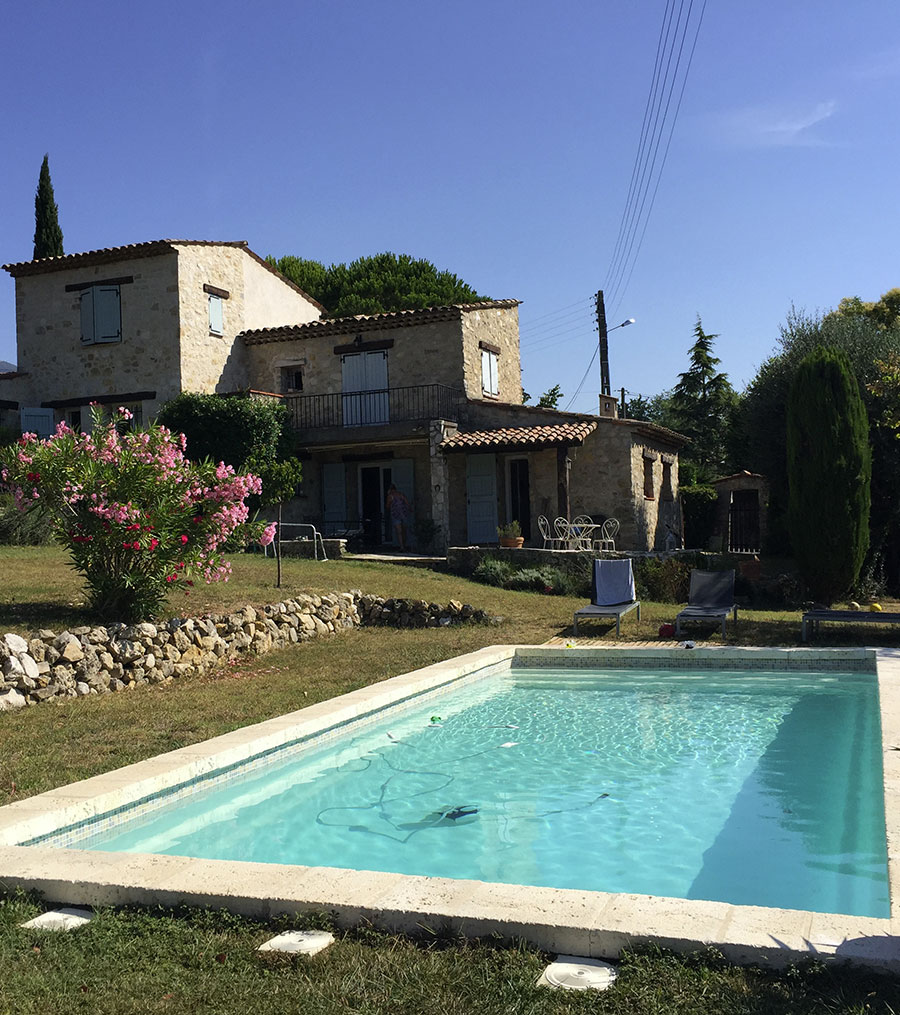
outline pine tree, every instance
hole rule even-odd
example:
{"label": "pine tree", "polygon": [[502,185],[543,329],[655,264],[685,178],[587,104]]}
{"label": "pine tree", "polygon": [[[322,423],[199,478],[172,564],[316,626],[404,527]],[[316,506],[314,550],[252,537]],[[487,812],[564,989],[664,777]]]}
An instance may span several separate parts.
{"label": "pine tree", "polygon": [[48,156],[45,154],[41,168],[35,200],[35,226],[33,259],[38,259],[63,255],[63,236],[58,220],[58,210],[54,197],[53,187],[50,176]]}
{"label": "pine tree", "polygon": [[857,580],[869,543],[871,460],[867,414],[848,359],[841,351],[820,347],[801,360],[790,390],[787,415],[787,455],[789,490],[788,522],[793,551],[801,573],[813,597],[829,604],[848,592]]}
{"label": "pine tree", "polygon": [[726,455],[725,443],[728,425],[737,397],[725,373],[716,372],[720,360],[711,354],[713,341],[718,335],[704,333],[699,315],[694,331],[695,341],[689,352],[691,368],[682,374],[669,399],[669,409],[678,430],[690,438],[692,442],[682,456],[697,465],[702,478],[711,478],[720,471]]}

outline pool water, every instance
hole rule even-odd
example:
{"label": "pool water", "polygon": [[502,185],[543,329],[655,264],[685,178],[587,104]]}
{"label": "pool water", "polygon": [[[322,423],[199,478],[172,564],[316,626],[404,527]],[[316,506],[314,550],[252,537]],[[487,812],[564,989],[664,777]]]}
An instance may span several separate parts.
{"label": "pool water", "polygon": [[380,715],[361,730],[256,770],[75,843],[80,848],[361,869],[533,885],[654,895],[883,917],[890,916],[877,686],[874,674],[608,671],[516,669]]}

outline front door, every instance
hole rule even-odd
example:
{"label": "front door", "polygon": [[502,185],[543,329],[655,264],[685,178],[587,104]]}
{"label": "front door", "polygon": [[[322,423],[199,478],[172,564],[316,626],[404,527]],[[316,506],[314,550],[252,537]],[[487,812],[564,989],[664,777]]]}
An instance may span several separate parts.
{"label": "front door", "polygon": [[492,454],[467,455],[466,462],[467,492],[467,537],[470,544],[490,543],[497,542],[497,523],[496,456]]}
{"label": "front door", "polygon": [[387,365],[387,351],[382,351],[343,354],[341,358],[343,422],[344,426],[367,425],[388,422],[389,418]]}
{"label": "front door", "polygon": [[391,481],[391,468],[379,465],[360,466],[359,479],[360,513],[364,531],[364,541],[369,545],[380,545],[386,541],[390,541],[389,521],[386,517],[384,509],[386,493]]}
{"label": "front door", "polygon": [[[413,500],[414,468],[412,459],[395,459],[385,463],[368,463],[359,466],[359,507],[365,535],[365,541],[371,545],[396,544],[397,538],[393,523],[386,510],[387,494],[392,483],[406,497],[410,507],[410,514],[405,523],[408,531],[413,524],[415,508]],[[412,538],[407,530],[407,542]]]}

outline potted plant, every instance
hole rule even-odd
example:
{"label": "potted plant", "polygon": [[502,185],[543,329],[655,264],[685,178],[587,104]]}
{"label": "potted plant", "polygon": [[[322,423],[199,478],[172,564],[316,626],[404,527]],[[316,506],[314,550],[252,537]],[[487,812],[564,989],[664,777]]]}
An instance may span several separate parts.
{"label": "potted plant", "polygon": [[520,523],[516,520],[513,520],[505,525],[499,526],[497,530],[500,545],[506,547],[521,548],[524,543],[524,538],[522,535]]}

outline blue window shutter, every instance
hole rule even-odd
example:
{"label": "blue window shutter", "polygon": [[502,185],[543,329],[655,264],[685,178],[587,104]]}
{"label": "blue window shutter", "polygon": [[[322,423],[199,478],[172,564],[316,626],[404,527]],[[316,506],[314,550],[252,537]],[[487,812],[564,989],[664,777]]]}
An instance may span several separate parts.
{"label": "blue window shutter", "polygon": [[89,288],[82,291],[80,299],[81,333],[81,341],[84,343],[94,343],[94,302],[93,298],[94,292],[93,288]]}
{"label": "blue window shutter", "polygon": [[120,294],[118,286],[93,286],[94,302],[95,342],[101,343],[116,342],[121,341],[121,327]]}
{"label": "blue window shutter", "polygon": [[223,325],[223,300],[217,295],[210,294],[208,298],[209,308],[209,331],[218,335],[222,335],[224,330]]}

